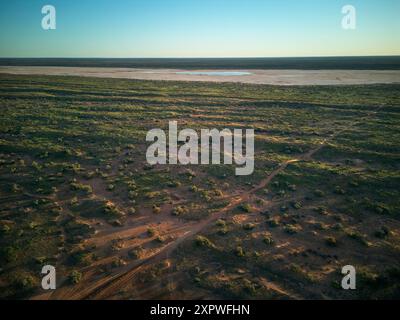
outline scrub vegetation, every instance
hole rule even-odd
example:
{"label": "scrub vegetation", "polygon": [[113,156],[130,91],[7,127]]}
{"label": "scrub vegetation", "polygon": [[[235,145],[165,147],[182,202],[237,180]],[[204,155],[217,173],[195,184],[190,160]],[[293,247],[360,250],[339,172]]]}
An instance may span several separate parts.
{"label": "scrub vegetation", "polygon": [[[226,83],[173,82],[41,76],[14,76],[1,74],[0,82],[0,298],[29,298],[47,294],[50,299],[117,298],[193,298],[308,299],[400,298],[400,85],[336,86],[317,86],[287,87]],[[234,165],[148,165],[145,156],[147,131],[154,128],[167,129],[171,120],[176,120],[180,128],[255,129],[255,170],[251,176],[234,176]],[[40,288],[42,265],[53,264],[57,269],[57,290],[47,293]],[[343,290],[340,286],[342,267],[349,264],[357,269],[357,290]]]}

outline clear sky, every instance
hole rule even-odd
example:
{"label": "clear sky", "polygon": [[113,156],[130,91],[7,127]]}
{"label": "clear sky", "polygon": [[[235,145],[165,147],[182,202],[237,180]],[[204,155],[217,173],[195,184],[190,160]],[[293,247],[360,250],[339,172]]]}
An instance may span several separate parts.
{"label": "clear sky", "polygon": [[[375,55],[400,55],[400,0],[44,0],[0,0],[0,57],[256,57],[301,56]],[[57,15],[57,29],[44,31],[41,26],[42,15],[41,8],[47,4],[55,5]],[[348,3],[357,9],[357,26],[355,30],[344,30],[341,26],[342,13],[341,8]]]}

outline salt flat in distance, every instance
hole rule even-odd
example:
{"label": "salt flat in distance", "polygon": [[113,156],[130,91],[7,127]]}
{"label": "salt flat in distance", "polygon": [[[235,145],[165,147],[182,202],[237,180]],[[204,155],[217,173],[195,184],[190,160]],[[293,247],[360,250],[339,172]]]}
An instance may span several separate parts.
{"label": "salt flat in distance", "polygon": [[55,67],[33,66],[0,66],[0,73],[27,75],[61,75],[109,78],[134,79],[143,80],[188,81],[223,82],[232,82],[262,84],[279,85],[348,85],[371,84],[381,84],[400,83],[400,70],[263,70],[259,69],[253,70],[237,69],[215,70],[210,69],[204,70],[194,70],[170,69],[117,68],[85,67]]}

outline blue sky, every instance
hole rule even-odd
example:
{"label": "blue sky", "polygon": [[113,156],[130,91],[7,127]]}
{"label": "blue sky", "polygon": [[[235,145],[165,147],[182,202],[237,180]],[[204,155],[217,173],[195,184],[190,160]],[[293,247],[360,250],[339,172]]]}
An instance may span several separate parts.
{"label": "blue sky", "polygon": [[[305,56],[369,55],[400,55],[400,0],[177,0],[45,0],[0,0],[0,57],[250,57]],[[42,14],[40,9],[47,4],[55,5],[57,13],[57,29],[44,31],[41,27]],[[342,30],[341,25],[342,14],[340,9],[347,4],[353,5],[357,11],[357,28],[353,30]]]}

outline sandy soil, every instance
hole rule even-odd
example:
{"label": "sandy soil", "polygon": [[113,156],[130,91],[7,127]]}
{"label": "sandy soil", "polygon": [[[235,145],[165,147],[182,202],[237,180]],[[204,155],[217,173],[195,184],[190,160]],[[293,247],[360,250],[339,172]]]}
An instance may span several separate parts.
{"label": "sandy soil", "polygon": [[400,70],[295,70],[190,70],[194,72],[213,72],[211,71],[248,72],[252,74],[248,75],[219,75],[187,74],[179,72],[187,72],[187,70],[171,69],[145,69],[123,68],[96,68],[74,67],[32,67],[0,66],[0,73],[32,75],[59,75],[82,76],[108,78],[138,79],[147,80],[199,81],[220,82],[234,82],[279,85],[337,85],[387,83],[400,83]]}

